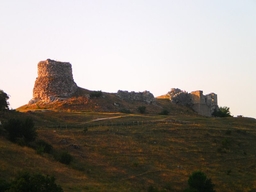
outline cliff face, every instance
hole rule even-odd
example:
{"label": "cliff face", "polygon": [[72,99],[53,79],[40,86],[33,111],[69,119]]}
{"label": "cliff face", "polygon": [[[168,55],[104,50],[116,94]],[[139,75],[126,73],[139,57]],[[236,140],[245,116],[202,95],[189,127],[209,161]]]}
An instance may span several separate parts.
{"label": "cliff face", "polygon": [[70,97],[73,93],[75,93],[78,87],[77,86],[73,79],[72,68],[71,64],[67,62],[60,62],[48,59],[46,61],[42,61],[38,63],[38,76],[36,79],[33,91],[33,99],[29,103],[33,103],[40,100],[46,102],[51,102],[56,100],[60,100],[64,98]]}

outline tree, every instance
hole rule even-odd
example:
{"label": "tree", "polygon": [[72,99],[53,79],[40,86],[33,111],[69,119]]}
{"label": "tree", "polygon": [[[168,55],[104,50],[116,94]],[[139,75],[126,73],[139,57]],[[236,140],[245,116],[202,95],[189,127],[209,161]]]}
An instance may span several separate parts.
{"label": "tree", "polygon": [[164,109],[158,114],[163,115],[168,115],[169,113],[170,112],[166,109]]}
{"label": "tree", "polygon": [[144,114],[146,111],[146,106],[140,106],[139,105],[138,110],[141,114]]}
{"label": "tree", "polygon": [[25,120],[17,119],[9,119],[9,121],[5,124],[4,125],[4,129],[7,131],[8,135],[8,139],[13,142],[14,142],[18,139],[24,139],[25,142],[35,141],[37,135],[33,120],[30,118],[26,118]]}
{"label": "tree", "polygon": [[231,117],[230,112],[230,111],[229,107],[223,106],[225,107],[219,107],[219,109],[218,110],[214,110],[213,114],[212,115],[216,117]]}
{"label": "tree", "polygon": [[10,98],[9,97],[3,90],[0,90],[0,111],[7,110],[9,109],[8,105],[10,104],[6,101]]}
{"label": "tree", "polygon": [[27,172],[22,172],[10,183],[10,187],[8,191],[9,192],[63,192],[63,190],[60,186],[55,183],[55,178],[52,176],[46,176],[38,173],[36,174],[31,174]]}
{"label": "tree", "polygon": [[214,184],[212,183],[211,179],[207,178],[205,174],[204,173],[200,171],[195,171],[197,172],[194,172],[190,175],[188,180],[189,188],[184,191],[187,192],[215,192],[214,188]]}
{"label": "tree", "polygon": [[61,163],[69,165],[71,162],[73,158],[72,157],[69,153],[65,151],[66,152],[62,152],[60,155],[59,160]]}

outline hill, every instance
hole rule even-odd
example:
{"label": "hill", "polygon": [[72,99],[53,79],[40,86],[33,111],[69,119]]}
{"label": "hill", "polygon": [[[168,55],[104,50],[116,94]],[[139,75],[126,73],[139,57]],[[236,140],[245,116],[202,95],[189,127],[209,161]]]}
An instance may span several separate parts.
{"label": "hill", "polygon": [[[133,114],[101,112],[64,111],[37,110],[24,113],[9,113],[1,114],[1,122],[5,121],[11,117],[22,116],[30,117],[34,119],[38,134],[38,138],[42,139],[52,145],[55,150],[64,150],[71,154],[74,159],[70,165],[64,165],[58,162],[50,154],[39,154],[33,149],[12,143],[2,137],[0,141],[1,154],[0,165],[0,177],[6,179],[11,179],[20,170],[29,170],[33,172],[39,172],[56,176],[57,183],[61,185],[65,191],[147,191],[150,186],[167,191],[183,191],[187,186],[187,178],[193,171],[200,170],[210,177],[215,185],[216,191],[252,191],[256,189],[255,179],[256,175],[255,171],[256,167],[255,161],[256,151],[256,120],[247,118],[210,118],[199,116],[192,112],[188,112],[183,108],[177,109],[177,105],[172,106],[169,102],[170,115],[159,115],[151,113],[145,114]],[[158,102],[166,102],[164,99]]]}

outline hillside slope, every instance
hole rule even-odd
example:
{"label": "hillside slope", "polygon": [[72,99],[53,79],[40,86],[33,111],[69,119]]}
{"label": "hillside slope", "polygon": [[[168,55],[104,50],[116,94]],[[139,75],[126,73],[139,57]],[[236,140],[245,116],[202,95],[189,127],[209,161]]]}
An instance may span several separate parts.
{"label": "hillside slope", "polygon": [[[208,118],[195,115],[196,114],[174,112],[168,116],[149,114],[134,114],[91,112],[57,112],[41,110],[22,114],[34,119],[38,132],[38,137],[48,142],[57,150],[66,150],[74,157],[74,161],[69,165],[64,165],[56,161],[49,155],[40,155],[30,148],[19,146],[1,138],[0,143],[1,158],[0,163],[0,176],[5,179],[11,179],[19,170],[26,169],[56,176],[57,183],[61,185],[65,191],[147,191],[149,186],[168,191],[183,191],[187,186],[187,178],[193,171],[202,170],[216,185],[216,190],[220,192],[230,191],[248,191],[256,189],[256,165],[255,161],[256,153],[256,120],[247,118]],[[5,122],[9,117],[5,116],[0,119]]]}

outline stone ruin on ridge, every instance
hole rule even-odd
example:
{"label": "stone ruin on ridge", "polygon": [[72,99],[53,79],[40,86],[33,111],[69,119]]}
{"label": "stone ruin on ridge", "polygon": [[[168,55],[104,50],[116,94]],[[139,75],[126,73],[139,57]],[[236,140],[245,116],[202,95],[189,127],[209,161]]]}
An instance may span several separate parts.
{"label": "stone ruin on ridge", "polygon": [[174,103],[183,105],[191,108],[199,114],[205,116],[212,116],[212,113],[216,110],[218,110],[217,98],[217,94],[213,93],[207,94],[208,95],[203,95],[203,91],[200,90],[189,93],[176,88],[172,88],[171,91],[166,94],[167,97]]}
{"label": "stone ruin on ridge", "polygon": [[[31,104],[41,101],[47,103],[55,101],[60,101],[73,96],[79,89],[77,85],[73,80],[72,67],[69,62],[61,62],[48,59],[45,61],[40,61],[38,64],[38,76],[35,82],[33,92],[33,99],[28,103]],[[218,110],[217,97],[216,93],[211,93],[203,96],[203,91],[194,91],[190,93],[173,88],[172,90],[165,95],[163,95],[163,98],[168,98],[172,102],[176,104],[180,104],[192,108],[196,112],[201,115],[206,116],[211,116],[214,110]],[[156,101],[154,95],[148,91],[140,92],[133,92],[123,91],[119,90],[116,94],[117,98],[130,102],[136,101],[145,102],[148,104],[152,104]],[[161,98],[162,96],[158,97]]]}
{"label": "stone ruin on ridge", "polygon": [[122,99],[128,101],[140,101],[145,102],[149,104],[154,102],[155,100],[155,98],[153,94],[148,91],[140,92],[135,92],[133,91],[131,92],[119,90],[117,93],[117,96]]}
{"label": "stone ruin on ridge", "polygon": [[76,84],[73,79],[72,68],[71,64],[67,62],[61,62],[48,59],[45,61],[40,61],[38,64],[38,76],[36,79],[33,91],[33,98],[29,103],[31,104],[36,102],[40,100],[46,102],[51,102],[57,100],[61,100],[64,98],[70,97],[71,95],[75,93],[78,88]]}

